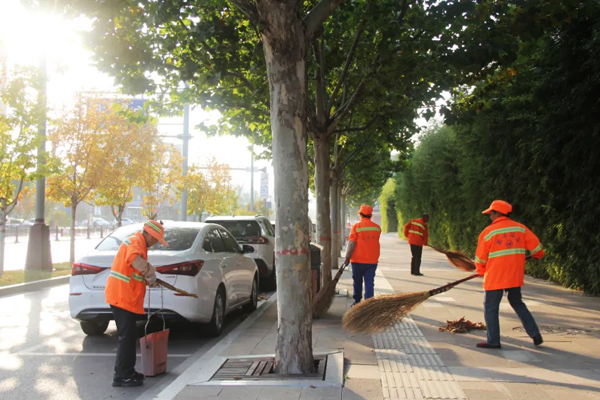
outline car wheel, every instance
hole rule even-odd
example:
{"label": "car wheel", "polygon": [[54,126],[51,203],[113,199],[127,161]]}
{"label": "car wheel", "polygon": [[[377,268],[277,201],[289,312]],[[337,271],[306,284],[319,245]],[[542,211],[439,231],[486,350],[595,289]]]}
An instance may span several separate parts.
{"label": "car wheel", "polygon": [[253,282],[252,289],[249,302],[243,306],[243,310],[247,312],[252,312],[257,309],[258,297],[258,289],[257,280],[256,276],[253,280]]}
{"label": "car wheel", "polygon": [[276,290],[277,286],[277,280],[275,264],[273,262],[273,269],[271,273],[265,280],[265,285],[267,290],[271,290],[272,291]]}
{"label": "car wheel", "polygon": [[101,335],[105,332],[108,327],[110,320],[106,320],[104,321],[80,321],[80,325],[82,330],[86,335],[95,336]]}
{"label": "car wheel", "polygon": [[223,289],[220,287],[217,291],[215,298],[215,301],[213,309],[213,315],[211,320],[208,325],[208,331],[209,335],[214,337],[218,336],[222,333],[225,314],[225,297]]}

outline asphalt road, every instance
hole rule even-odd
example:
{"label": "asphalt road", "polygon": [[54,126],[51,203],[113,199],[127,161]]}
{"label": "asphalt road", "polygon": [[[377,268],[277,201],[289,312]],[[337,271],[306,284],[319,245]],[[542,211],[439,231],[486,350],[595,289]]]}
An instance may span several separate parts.
{"label": "asphalt road", "polygon": [[[83,399],[97,400],[110,399],[151,399],[170,383],[191,364],[220,340],[205,336],[201,326],[192,324],[179,324],[170,326],[168,372],[158,377],[146,378],[144,386],[137,388],[111,388],[112,376],[117,342],[116,327],[112,321],[105,335],[94,337],[85,335],[81,330],[77,321],[70,318],[68,307],[68,284],[45,290],[0,298],[0,400],[60,400]],[[245,319],[248,315],[236,310],[227,317],[223,337]],[[150,325],[150,330],[162,330],[162,321]],[[141,322],[137,327],[140,338],[144,333],[144,326]],[[138,349],[137,370],[141,362]]]}

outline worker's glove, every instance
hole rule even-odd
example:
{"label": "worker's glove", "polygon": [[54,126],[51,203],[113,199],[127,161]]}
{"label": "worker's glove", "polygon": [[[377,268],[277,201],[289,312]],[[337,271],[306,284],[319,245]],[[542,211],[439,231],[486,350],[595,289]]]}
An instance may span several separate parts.
{"label": "worker's glove", "polygon": [[156,272],[155,267],[150,264],[148,264],[148,268],[145,273],[144,277],[146,281],[151,287],[155,287],[157,277],[156,276]]}

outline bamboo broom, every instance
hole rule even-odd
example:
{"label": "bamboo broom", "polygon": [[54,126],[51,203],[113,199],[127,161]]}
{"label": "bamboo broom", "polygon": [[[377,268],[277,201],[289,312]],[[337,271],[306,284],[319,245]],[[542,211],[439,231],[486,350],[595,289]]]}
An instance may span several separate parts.
{"label": "bamboo broom", "polygon": [[191,297],[198,298],[197,294],[190,293],[184,290],[177,288],[174,286],[162,280],[157,278],[156,281],[157,284],[185,296],[189,296]]}
{"label": "bamboo broom", "polygon": [[434,289],[428,291],[390,295],[386,295],[374,297],[359,303],[348,311],[343,318],[343,324],[344,328],[352,332],[359,333],[367,333],[371,334],[381,332],[401,321],[405,316],[430,297],[447,291],[459,284],[475,278],[480,275],[474,274],[467,277]]}
{"label": "bamboo broom", "polygon": [[446,255],[449,262],[457,268],[467,272],[472,272],[476,270],[476,266],[474,262],[465,254],[461,252],[456,251],[444,250],[432,245],[428,245],[434,250]]}
{"label": "bamboo broom", "polygon": [[321,316],[328,311],[332,304],[335,294],[335,287],[347,265],[345,262],[339,269],[335,276],[331,281],[327,282],[324,286],[318,293],[313,302],[313,317],[317,318]]}

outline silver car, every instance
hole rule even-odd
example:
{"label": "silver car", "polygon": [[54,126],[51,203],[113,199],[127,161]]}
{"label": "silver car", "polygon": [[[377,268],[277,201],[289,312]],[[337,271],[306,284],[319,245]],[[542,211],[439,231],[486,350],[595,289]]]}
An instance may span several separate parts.
{"label": "silver car", "polygon": [[[158,288],[147,288],[144,304],[146,311],[154,312],[162,307],[166,318],[207,324],[208,332],[215,337],[221,334],[225,314],[241,306],[250,311],[257,308],[258,270],[253,259],[245,254],[254,252],[253,246],[245,245],[241,248],[232,235],[223,227],[215,224],[190,222],[165,222],[165,240],[170,247],[157,244],[148,250],[148,261],[157,268],[157,277],[185,291],[197,294],[198,298],[184,296],[169,290]],[[73,264],[70,286],[69,306],[71,317],[79,320],[83,331],[89,335],[102,335],[113,317],[110,307],[105,301],[104,291],[111,265],[119,247],[126,238],[142,230],[144,224],[132,224],[120,228],[110,234],[90,253]]]}

